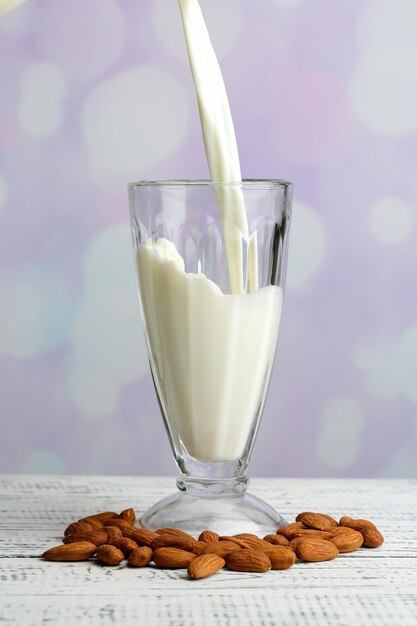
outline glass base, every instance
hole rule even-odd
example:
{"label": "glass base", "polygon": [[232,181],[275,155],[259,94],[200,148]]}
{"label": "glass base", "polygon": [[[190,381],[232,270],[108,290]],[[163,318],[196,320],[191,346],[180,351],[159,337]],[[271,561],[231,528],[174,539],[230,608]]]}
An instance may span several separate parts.
{"label": "glass base", "polygon": [[180,491],[165,498],[158,502],[145,512],[140,521],[141,526],[154,530],[166,527],[178,528],[197,537],[204,529],[210,529],[221,535],[231,535],[245,532],[256,534],[260,536],[275,532],[280,528],[287,525],[287,521],[274,509],[264,501],[254,495],[246,494],[247,478],[230,481],[195,481],[188,479],[177,479],[177,485]]}

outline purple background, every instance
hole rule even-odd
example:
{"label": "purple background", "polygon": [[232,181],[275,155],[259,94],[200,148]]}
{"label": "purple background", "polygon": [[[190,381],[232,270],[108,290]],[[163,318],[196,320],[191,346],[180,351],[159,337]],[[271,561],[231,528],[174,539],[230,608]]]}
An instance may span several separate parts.
{"label": "purple background", "polygon": [[[0,19],[0,404],[1,415],[0,472],[47,472],[164,474],[176,472],[154,395],[142,336],[130,245],[126,185],[129,179],[208,176],[196,104],[175,0],[30,0]],[[201,4],[222,66],[234,117],[243,173],[247,177],[280,177],[295,181],[295,203],[287,289],[278,353],[265,414],[251,465],[251,475],[290,476],[417,476],[417,269],[415,208],[417,199],[417,83],[415,75],[417,4],[414,0],[201,0]]]}

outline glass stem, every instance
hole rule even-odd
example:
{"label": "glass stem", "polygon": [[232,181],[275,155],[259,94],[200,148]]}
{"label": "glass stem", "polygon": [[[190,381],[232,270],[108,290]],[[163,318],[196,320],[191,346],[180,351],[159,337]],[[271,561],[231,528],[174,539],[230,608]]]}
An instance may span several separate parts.
{"label": "glass stem", "polygon": [[249,479],[245,476],[237,478],[231,478],[217,479],[209,478],[211,479],[196,478],[188,476],[182,476],[177,478],[176,484],[180,491],[194,497],[233,497],[242,496],[247,490]]}

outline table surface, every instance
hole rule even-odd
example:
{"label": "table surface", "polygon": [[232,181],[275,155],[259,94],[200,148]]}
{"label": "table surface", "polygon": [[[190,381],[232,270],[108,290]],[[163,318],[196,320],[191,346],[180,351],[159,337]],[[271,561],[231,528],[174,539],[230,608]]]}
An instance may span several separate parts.
{"label": "table surface", "polygon": [[68,563],[52,563],[41,560],[39,556],[44,550],[60,543],[63,529],[73,520],[101,510],[121,510],[132,505],[139,514],[157,500],[173,491],[174,479],[134,477],[76,477],[2,476],[0,484],[0,624],[26,626],[37,624],[106,626],[111,624],[185,626],[237,625],[270,626],[400,626],[417,625],[417,480],[253,479],[250,491],[266,499],[291,521],[302,510],[322,511],[337,516],[366,517],[376,522],[385,537],[384,545],[374,550],[363,550],[338,557],[334,562],[314,564],[298,563],[289,570],[258,574],[223,571],[206,580],[190,581],[183,570],[131,569],[122,565],[116,568],[100,566],[92,562]]}

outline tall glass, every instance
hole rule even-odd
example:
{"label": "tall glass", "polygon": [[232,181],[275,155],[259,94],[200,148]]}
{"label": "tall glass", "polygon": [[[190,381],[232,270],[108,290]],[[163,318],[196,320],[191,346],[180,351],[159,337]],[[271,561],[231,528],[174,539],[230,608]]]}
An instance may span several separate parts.
{"label": "tall glass", "polygon": [[141,309],[152,376],[166,430],[180,474],[177,480],[178,492],[155,504],[141,519],[142,525],[149,528],[175,527],[196,533],[207,527],[224,534],[239,532],[271,532],[286,523],[278,512],[260,499],[247,493],[247,468],[256,437],[267,392],[277,342],[285,280],[292,193],[292,184],[281,180],[246,180],[241,183],[215,183],[203,180],[185,181],[141,181],[129,185],[130,212]]}

